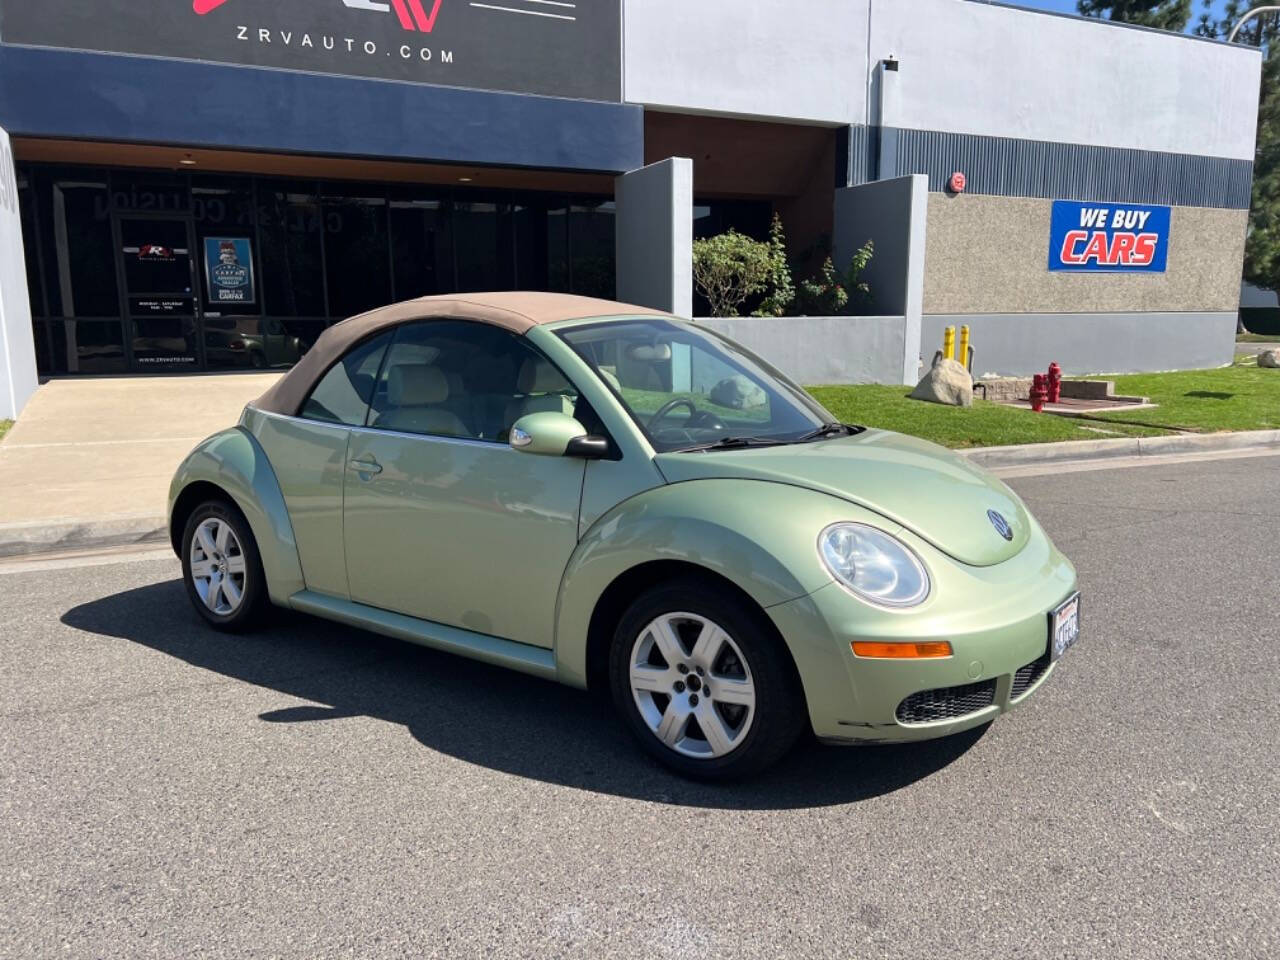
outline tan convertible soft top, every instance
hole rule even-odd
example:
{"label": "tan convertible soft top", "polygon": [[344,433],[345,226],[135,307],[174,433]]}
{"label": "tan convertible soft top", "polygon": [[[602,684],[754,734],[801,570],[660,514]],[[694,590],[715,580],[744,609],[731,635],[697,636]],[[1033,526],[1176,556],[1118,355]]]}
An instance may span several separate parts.
{"label": "tan convertible soft top", "polygon": [[437,317],[471,320],[496,325],[520,335],[536,325],[560,320],[621,315],[663,315],[662,311],[600,299],[544,292],[498,292],[424,297],[387,306],[350,318],[327,328],[292,370],[251,405],[261,410],[295,416],[315,383],[351,346],[373,334],[407,321]]}

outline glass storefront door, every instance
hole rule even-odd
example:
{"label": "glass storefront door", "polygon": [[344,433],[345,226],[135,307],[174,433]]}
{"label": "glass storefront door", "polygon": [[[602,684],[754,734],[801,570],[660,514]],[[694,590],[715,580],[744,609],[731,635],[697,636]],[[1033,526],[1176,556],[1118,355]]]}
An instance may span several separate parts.
{"label": "glass storefront door", "polygon": [[142,372],[197,370],[204,368],[203,347],[200,337],[192,224],[188,218],[122,215],[118,219],[118,238],[127,306],[127,334],[130,340],[133,369]]}

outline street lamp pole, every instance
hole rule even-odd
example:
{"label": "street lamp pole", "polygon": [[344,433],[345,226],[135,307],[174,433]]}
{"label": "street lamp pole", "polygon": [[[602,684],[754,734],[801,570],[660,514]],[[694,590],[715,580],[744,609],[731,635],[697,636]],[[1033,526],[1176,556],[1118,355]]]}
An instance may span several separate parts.
{"label": "street lamp pole", "polygon": [[1247,21],[1259,15],[1266,13],[1280,13],[1280,6],[1272,5],[1267,5],[1254,8],[1246,12],[1233,27],[1227,38],[1228,43],[1233,42],[1241,28]]}

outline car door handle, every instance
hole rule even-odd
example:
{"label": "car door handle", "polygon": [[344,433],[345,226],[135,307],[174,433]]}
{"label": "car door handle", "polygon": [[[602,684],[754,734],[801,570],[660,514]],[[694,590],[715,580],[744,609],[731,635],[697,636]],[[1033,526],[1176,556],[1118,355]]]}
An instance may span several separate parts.
{"label": "car door handle", "polygon": [[360,474],[365,475],[375,475],[381,473],[383,468],[376,461],[370,460],[353,460],[349,462],[350,468]]}

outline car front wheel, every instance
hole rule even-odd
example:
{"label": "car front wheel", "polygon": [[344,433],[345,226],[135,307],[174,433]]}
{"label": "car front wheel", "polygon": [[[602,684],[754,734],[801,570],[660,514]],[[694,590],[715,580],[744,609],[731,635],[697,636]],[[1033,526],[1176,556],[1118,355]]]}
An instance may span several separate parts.
{"label": "car front wheel", "polygon": [[184,579],[190,599],[198,612],[216,629],[234,632],[248,630],[260,624],[267,604],[266,582],[256,544],[247,522],[241,513],[231,505],[220,501],[209,501],[196,508],[186,522],[182,543],[182,560]]}
{"label": "car front wheel", "polygon": [[648,752],[683,775],[709,779],[735,779],[757,772],[786,754],[804,727],[804,702],[789,656],[778,639],[747,610],[742,599],[721,588],[697,583],[655,586],[638,597],[619,621],[611,651],[610,670],[613,699],[620,713]]}

